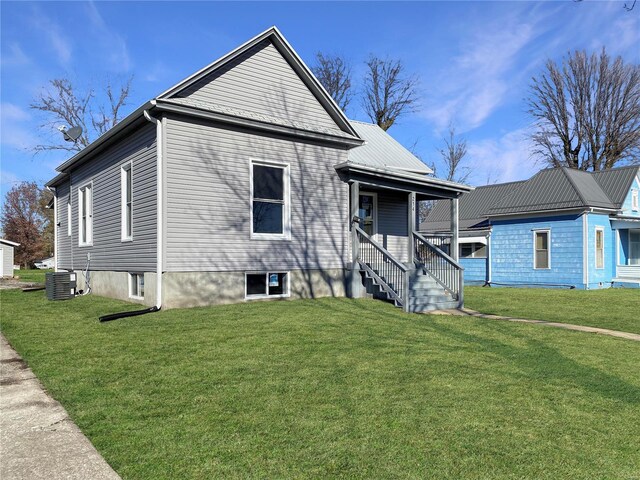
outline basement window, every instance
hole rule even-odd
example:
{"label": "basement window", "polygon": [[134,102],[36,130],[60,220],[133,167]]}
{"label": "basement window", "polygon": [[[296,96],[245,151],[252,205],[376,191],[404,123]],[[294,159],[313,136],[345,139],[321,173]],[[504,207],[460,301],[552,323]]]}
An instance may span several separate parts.
{"label": "basement window", "polygon": [[289,272],[261,272],[259,273],[246,273],[246,286],[245,291],[247,299],[254,298],[281,297],[289,297]]}
{"label": "basement window", "polygon": [[130,298],[140,299],[144,298],[144,273],[129,273],[129,294]]}

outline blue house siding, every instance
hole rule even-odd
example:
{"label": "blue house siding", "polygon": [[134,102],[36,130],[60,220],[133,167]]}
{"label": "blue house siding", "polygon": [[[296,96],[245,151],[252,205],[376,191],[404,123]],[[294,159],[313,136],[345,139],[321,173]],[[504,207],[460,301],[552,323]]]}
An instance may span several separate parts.
{"label": "blue house siding", "polygon": [[[588,234],[587,236],[588,266],[588,289],[606,288],[610,286],[615,273],[615,236],[608,215],[596,214],[588,214],[587,221]],[[596,268],[596,247],[595,243],[596,231],[600,227],[604,233],[604,268],[600,269]]]}
{"label": "blue house siding", "polygon": [[634,180],[630,189],[622,206],[622,215],[627,216],[640,217],[640,210],[632,210],[632,190],[638,190],[640,196],[640,182],[638,182],[638,177]]}
{"label": "blue house siding", "polygon": [[468,284],[484,284],[487,280],[487,258],[461,258],[460,263],[464,268],[464,281]]}
{"label": "blue house siding", "polygon": [[[565,215],[557,216],[493,221],[491,247],[492,282],[496,283],[529,285],[536,284],[562,284],[584,288],[583,269],[583,220],[581,215]],[[546,229],[550,230],[550,269],[534,269],[533,230]]]}

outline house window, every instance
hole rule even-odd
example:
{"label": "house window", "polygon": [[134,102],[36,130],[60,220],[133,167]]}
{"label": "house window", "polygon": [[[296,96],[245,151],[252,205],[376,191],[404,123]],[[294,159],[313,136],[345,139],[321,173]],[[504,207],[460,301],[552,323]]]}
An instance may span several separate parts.
{"label": "house window", "polygon": [[268,164],[252,161],[251,166],[251,226],[252,238],[290,238],[289,188],[289,166],[282,164]]}
{"label": "house window", "polygon": [[550,234],[550,230],[542,230],[538,231],[534,231],[534,269],[550,269],[550,250],[549,246]]}
{"label": "house window", "polygon": [[133,227],[132,216],[132,163],[128,163],[121,168],[121,241],[128,241],[132,240],[132,231]]}
{"label": "house window", "polygon": [[67,204],[67,235],[70,236],[72,235],[72,223],[71,225],[72,219],[72,208],[71,204],[70,195]]}
{"label": "house window", "polygon": [[144,298],[144,273],[129,273],[129,295],[131,298],[142,299]]}
{"label": "house window", "polygon": [[465,243],[460,245],[460,258],[486,258],[486,245],[479,243]]}
{"label": "house window", "polygon": [[604,230],[601,228],[596,228],[595,233],[595,265],[597,269],[604,269]]}
{"label": "house window", "polygon": [[289,291],[288,272],[268,272],[264,273],[246,273],[246,298],[273,297],[285,297],[289,296]]}
{"label": "house window", "polygon": [[78,193],[79,241],[80,246],[92,244],[92,184],[88,184],[78,189]]}
{"label": "house window", "polygon": [[640,265],[640,230],[629,230],[629,252],[628,265]]}
{"label": "house window", "polygon": [[637,211],[640,209],[639,204],[639,195],[638,190],[634,189],[632,191],[632,209],[633,211]]}

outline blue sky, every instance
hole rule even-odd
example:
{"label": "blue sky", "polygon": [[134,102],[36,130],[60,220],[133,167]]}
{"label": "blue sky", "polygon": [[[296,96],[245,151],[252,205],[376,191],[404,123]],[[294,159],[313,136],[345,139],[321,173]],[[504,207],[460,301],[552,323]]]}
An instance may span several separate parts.
{"label": "blue sky", "polygon": [[[540,71],[548,57],[557,60],[573,49],[599,50],[604,44],[609,52],[637,64],[640,54],[640,5],[631,12],[624,11],[622,2],[288,2],[228,3],[206,2],[1,2],[1,196],[19,180],[33,180],[43,183],[55,175],[54,168],[68,156],[60,152],[34,155],[28,150],[40,141],[38,126],[43,120],[28,106],[49,79],[66,76],[79,85],[101,86],[106,78],[117,80],[134,74],[133,93],[127,108],[128,112],[270,26],[276,25],[308,65],[313,63],[315,52],[340,53],[353,62],[355,85],[363,73],[363,62],[370,53],[402,59],[409,71],[419,75],[420,108],[388,131],[405,146],[414,148],[426,163],[438,161],[437,149],[452,120],[468,141],[467,163],[473,172],[469,182],[473,185],[527,178],[538,168],[530,159],[526,132],[531,128],[524,101],[531,76]],[[353,119],[368,120],[357,101],[346,112]]]}

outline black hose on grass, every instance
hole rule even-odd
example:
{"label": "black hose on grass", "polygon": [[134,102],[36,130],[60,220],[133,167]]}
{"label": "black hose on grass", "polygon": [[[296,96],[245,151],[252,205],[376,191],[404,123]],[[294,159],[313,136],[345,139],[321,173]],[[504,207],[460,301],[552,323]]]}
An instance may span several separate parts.
{"label": "black hose on grass", "polygon": [[99,317],[99,322],[105,322],[123,318],[135,316],[142,315],[149,313],[153,313],[159,311],[160,307],[154,306],[147,309],[133,311],[123,312],[112,314],[106,315]]}

